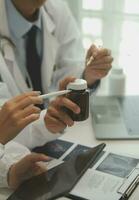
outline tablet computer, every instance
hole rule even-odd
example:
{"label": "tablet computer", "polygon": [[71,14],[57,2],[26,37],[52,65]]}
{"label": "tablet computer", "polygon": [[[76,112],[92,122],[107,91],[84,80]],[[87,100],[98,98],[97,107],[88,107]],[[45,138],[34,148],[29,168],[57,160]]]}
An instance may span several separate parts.
{"label": "tablet computer", "polygon": [[59,197],[67,195],[75,185],[88,168],[94,163],[98,156],[102,151],[105,146],[105,144],[103,143],[99,145],[73,157],[59,165],[38,176],[36,176],[24,182],[7,200],[48,200],[55,199]]}

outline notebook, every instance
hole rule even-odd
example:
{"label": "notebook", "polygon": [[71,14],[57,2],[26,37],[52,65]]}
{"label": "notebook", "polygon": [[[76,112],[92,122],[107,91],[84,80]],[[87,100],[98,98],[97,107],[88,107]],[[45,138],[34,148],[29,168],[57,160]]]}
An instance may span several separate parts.
{"label": "notebook", "polygon": [[[76,200],[118,200],[124,200],[128,197],[133,197],[137,190],[136,189],[139,183],[139,159],[128,155],[116,154],[111,152],[103,151],[102,150],[105,145],[102,144],[94,148],[80,144],[58,139],[45,144],[44,146],[35,148],[34,151],[37,152],[44,153],[55,159],[48,164],[48,169],[52,169],[50,171],[34,178],[27,181],[20,187],[15,192],[8,200],[34,200],[46,200],[55,199],[59,196],[65,196],[71,199]],[[59,161],[65,162],[65,165],[59,165]],[[88,152],[92,152],[93,149],[93,155]],[[72,160],[76,161],[76,166],[74,161]],[[90,159],[90,154],[92,158]]]}
{"label": "notebook", "polygon": [[92,121],[95,135],[97,139],[138,139],[139,137],[139,96],[119,96],[121,97],[115,96],[92,96],[90,100],[90,108],[92,116]]}
{"label": "notebook", "polygon": [[67,195],[76,184],[81,177],[92,164],[94,163],[98,156],[102,151],[105,146],[103,143],[93,148],[89,148],[89,149],[78,154],[70,157],[69,159],[44,173],[38,176],[32,178],[24,182],[7,200],[48,200],[55,199],[59,197]]}

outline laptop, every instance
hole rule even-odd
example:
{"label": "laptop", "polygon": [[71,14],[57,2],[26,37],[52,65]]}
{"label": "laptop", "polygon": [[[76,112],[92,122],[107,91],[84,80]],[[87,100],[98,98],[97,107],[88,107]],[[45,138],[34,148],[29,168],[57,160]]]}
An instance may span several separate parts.
{"label": "laptop", "polygon": [[139,96],[91,96],[90,101],[90,108],[92,116],[92,120],[94,132],[97,139],[138,139],[139,137]]}

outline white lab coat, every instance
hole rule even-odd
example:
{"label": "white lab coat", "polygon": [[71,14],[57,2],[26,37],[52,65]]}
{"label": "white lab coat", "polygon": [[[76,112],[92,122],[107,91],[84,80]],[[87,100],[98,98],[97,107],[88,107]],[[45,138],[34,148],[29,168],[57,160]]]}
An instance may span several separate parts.
{"label": "white lab coat", "polygon": [[0,160],[0,188],[3,188],[8,187],[8,181],[7,183],[8,178],[8,174],[9,170],[12,165],[20,160],[27,155],[30,154],[30,151],[24,146],[18,143],[12,141],[12,142],[7,143],[5,146],[4,150],[4,154],[3,156]]}
{"label": "white lab coat", "polygon": [[[68,8],[65,3],[60,0],[47,0],[45,4],[41,9],[43,14],[42,20],[43,26],[43,57],[41,70],[42,80],[42,84],[44,93],[47,93],[51,88],[55,88],[60,79],[61,79],[65,76],[70,75],[81,76],[82,68],[84,64],[84,54],[83,49],[81,44],[80,35],[76,27],[75,21],[74,21]],[[0,83],[0,103],[2,104],[8,98],[12,97],[21,93],[29,90],[16,62],[16,55],[14,55],[14,47],[10,40],[10,35],[8,27],[8,22],[6,13],[5,2],[4,0],[0,0],[0,76],[2,80]],[[45,127],[43,118],[46,111],[42,111],[40,119],[27,127],[16,137],[16,140],[30,148],[43,144],[47,141],[54,139],[60,135],[58,134],[55,135],[50,133]]]}

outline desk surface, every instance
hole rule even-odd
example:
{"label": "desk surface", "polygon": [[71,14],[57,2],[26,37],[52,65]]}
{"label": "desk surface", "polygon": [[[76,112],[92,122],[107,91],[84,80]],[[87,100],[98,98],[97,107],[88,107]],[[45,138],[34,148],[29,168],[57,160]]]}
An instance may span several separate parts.
{"label": "desk surface", "polygon": [[[96,145],[100,143],[105,142],[106,143],[106,147],[105,150],[110,151],[116,153],[128,154],[129,155],[139,157],[139,140],[96,140],[94,134],[93,128],[91,124],[91,117],[90,115],[89,119],[83,122],[76,122],[74,126],[69,128],[67,128],[66,133],[60,138],[63,139],[68,140],[72,142],[80,143],[86,145]],[[0,190],[0,200],[6,200],[7,196],[12,192],[8,190]],[[139,198],[139,186],[137,190],[136,188],[136,192],[131,196],[130,200],[138,200]],[[65,200],[68,198],[60,198],[60,200]]]}
{"label": "desk surface", "polygon": [[103,142],[106,143],[106,149],[107,151],[111,151],[117,153],[127,154],[139,157],[139,140],[96,140],[94,135],[94,131],[91,122],[91,117],[90,115],[89,119],[83,122],[76,122],[74,126],[69,128],[68,129],[66,133],[61,137],[64,139],[66,139],[70,141],[80,143],[86,145],[96,145]]}

